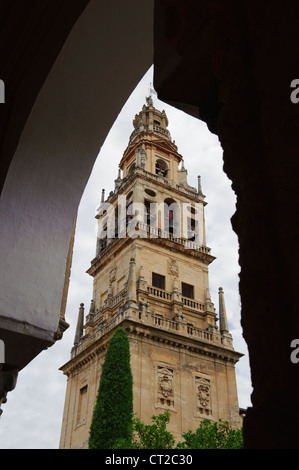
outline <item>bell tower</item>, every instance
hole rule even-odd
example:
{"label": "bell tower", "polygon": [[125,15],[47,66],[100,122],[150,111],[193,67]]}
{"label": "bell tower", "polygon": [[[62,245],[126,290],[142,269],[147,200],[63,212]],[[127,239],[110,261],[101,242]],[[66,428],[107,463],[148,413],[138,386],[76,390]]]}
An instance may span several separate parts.
{"label": "bell tower", "polygon": [[121,159],[113,190],[106,199],[103,191],[97,216],[98,228],[96,255],[87,271],[93,278],[93,296],[88,314],[84,314],[84,304],[80,305],[75,339],[70,359],[61,369],[68,379],[60,443],[60,448],[86,448],[88,444],[89,430],[106,349],[110,338],[118,327],[123,327],[129,336],[133,379],[134,411],[141,420],[150,423],[152,415],[168,410],[171,414],[169,429],[178,440],[183,432],[196,429],[202,419],[229,421],[232,426],[241,426],[235,375],[235,364],[242,355],[234,350],[227,319],[223,289],[219,287],[219,307],[218,316],[210,295],[208,273],[208,266],[215,260],[206,244],[204,210],[206,204],[199,176],[197,188],[189,186],[183,159],[170,135],[166,113],[155,109],[151,95],[133,121],[134,129]]}

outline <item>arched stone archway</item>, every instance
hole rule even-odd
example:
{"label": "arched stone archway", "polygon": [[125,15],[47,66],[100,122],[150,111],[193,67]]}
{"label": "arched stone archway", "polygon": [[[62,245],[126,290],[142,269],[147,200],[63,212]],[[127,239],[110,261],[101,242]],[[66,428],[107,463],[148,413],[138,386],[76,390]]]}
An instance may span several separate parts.
{"label": "arched stone archway", "polygon": [[[5,369],[15,371],[21,369],[38,354],[60,337],[67,326],[64,317],[64,310],[70,267],[72,237],[79,203],[96,158],[107,135],[125,102],[153,61],[153,2],[106,2],[80,1],[68,3],[69,12],[65,11],[60,2],[44,3],[43,7],[32,0],[25,10],[17,1],[5,5],[12,30],[18,23],[15,15],[20,14],[20,7],[27,19],[35,20],[35,15],[39,14],[44,22],[27,32],[26,27],[18,33],[25,43],[36,33],[35,41],[44,41],[38,55],[39,62],[35,64],[33,57],[24,53],[28,68],[31,62],[36,65],[31,74],[43,67],[42,56],[49,49],[52,53],[43,76],[35,84],[33,75],[29,94],[31,101],[24,112],[23,121],[6,120],[6,145],[2,144],[2,160],[6,165],[7,170],[0,203],[2,249],[5,255],[1,264],[1,336],[5,344]],[[27,97],[22,80],[28,85],[30,69],[24,78],[19,70],[20,77],[8,76],[6,85],[8,90],[5,112],[21,110]],[[51,42],[61,32],[61,43],[51,49]],[[10,143],[11,161],[9,165],[3,160]],[[13,89],[13,77],[22,84]],[[52,31],[50,24],[54,17],[57,21]],[[55,15],[64,14],[61,24]],[[12,380],[6,387],[13,387]],[[44,32],[50,28],[48,37]],[[20,47],[20,37],[16,45]]]}

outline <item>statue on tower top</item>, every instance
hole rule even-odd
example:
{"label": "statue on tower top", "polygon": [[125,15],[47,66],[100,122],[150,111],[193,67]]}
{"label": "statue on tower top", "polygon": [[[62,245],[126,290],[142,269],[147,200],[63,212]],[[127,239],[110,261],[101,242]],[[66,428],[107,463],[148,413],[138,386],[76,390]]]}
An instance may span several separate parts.
{"label": "statue on tower top", "polygon": [[147,106],[153,106],[153,102],[151,94],[150,96],[146,97],[146,100]]}

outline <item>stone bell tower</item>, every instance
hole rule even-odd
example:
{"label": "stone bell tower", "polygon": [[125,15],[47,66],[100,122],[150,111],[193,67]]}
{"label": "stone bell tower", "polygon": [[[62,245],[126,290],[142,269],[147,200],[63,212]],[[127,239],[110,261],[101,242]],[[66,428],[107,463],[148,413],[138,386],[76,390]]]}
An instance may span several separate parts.
{"label": "stone bell tower", "polygon": [[167,115],[154,108],[152,98],[148,97],[141,111],[133,120],[134,129],[120,163],[114,189],[105,200],[104,192],[98,212],[98,232],[96,255],[87,271],[93,278],[93,297],[87,316],[84,311],[84,304],[80,305],[76,333],[70,359],[61,369],[68,379],[60,443],[60,448],[86,448],[88,444],[89,430],[103,363],[108,342],[118,327],[123,327],[129,336],[133,379],[134,411],[141,420],[150,423],[152,415],[168,410],[171,414],[169,429],[178,440],[183,432],[196,429],[202,419],[227,420],[233,426],[241,426],[235,375],[235,364],[242,355],[234,350],[226,313],[223,289],[219,287],[219,305],[218,318],[209,293],[208,266],[215,259],[206,245],[204,213],[205,201],[199,177],[197,189],[189,186],[183,160],[169,133]]}

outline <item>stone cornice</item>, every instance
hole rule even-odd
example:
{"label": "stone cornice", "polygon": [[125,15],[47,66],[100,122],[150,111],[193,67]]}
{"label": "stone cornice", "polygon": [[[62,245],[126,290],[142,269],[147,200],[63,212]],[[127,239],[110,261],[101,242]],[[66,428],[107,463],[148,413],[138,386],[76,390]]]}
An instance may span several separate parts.
{"label": "stone cornice", "polygon": [[[178,251],[182,253],[186,253],[186,249],[185,245],[173,239],[160,237],[154,238],[149,237],[135,238],[136,239],[130,238],[127,234],[126,238],[116,238],[110,243],[107,246],[100,254],[91,261],[91,266],[86,272],[94,277],[97,274],[98,270],[105,266],[110,259],[113,251],[113,256],[121,250],[123,246],[133,242],[135,243],[139,240],[148,241],[153,244],[158,244],[167,248],[171,250],[171,252]],[[188,256],[199,258],[203,262],[208,265],[216,259],[216,258],[209,253],[210,248],[203,246],[199,250],[193,249],[188,249]]]}
{"label": "stone cornice", "polygon": [[171,331],[140,322],[133,319],[124,317],[121,321],[114,325],[102,336],[87,346],[60,368],[67,377],[89,362],[94,360],[95,357],[106,350],[110,339],[116,329],[121,327],[125,329],[129,336],[137,336],[147,341],[159,342],[174,348],[184,349],[191,352],[205,357],[209,357],[215,360],[219,360],[234,365],[243,355],[230,347],[226,347],[220,344],[216,344],[210,341],[184,335],[177,332]]}
{"label": "stone cornice", "polygon": [[176,193],[180,196],[184,196],[191,199],[196,202],[203,202],[204,206],[208,203],[204,202],[205,197],[194,190],[191,190],[173,181],[150,172],[140,167],[136,167],[133,174],[132,174],[123,180],[117,191],[112,193],[106,200],[105,203],[113,204],[116,200],[117,196],[123,193],[127,188],[131,182],[135,181],[138,177],[145,181],[149,181],[153,182],[164,190],[166,188]]}

